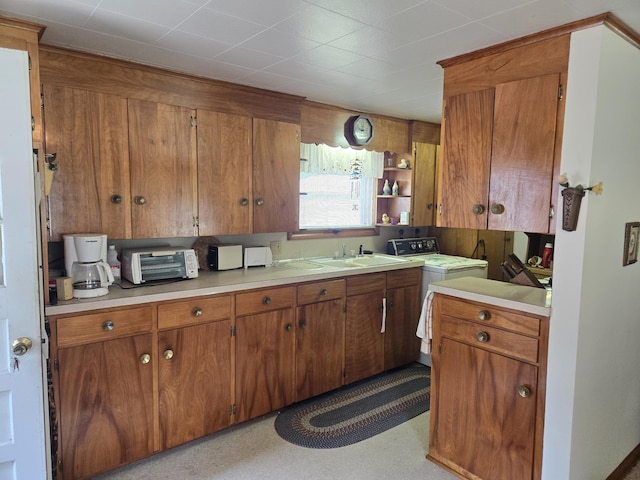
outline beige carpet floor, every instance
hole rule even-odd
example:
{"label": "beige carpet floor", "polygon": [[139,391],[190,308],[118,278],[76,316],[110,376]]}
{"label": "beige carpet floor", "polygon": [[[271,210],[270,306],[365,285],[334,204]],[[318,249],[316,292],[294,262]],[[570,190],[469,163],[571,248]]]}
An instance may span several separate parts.
{"label": "beige carpet floor", "polygon": [[[411,420],[374,437],[350,446],[334,449],[310,449],[293,445],[280,438],[274,430],[275,413],[228,429],[96,477],[95,480],[295,480],[456,480],[457,478],[424,458],[428,448],[429,411]],[[637,464],[624,480],[640,480],[640,464]]]}

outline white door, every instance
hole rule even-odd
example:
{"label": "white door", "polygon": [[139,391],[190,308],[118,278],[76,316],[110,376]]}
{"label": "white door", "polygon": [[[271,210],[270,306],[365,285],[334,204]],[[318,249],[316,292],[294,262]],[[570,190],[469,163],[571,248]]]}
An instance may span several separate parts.
{"label": "white door", "polygon": [[[0,48],[0,154],[0,480],[37,480],[46,479],[45,430],[41,319],[41,299],[39,285],[38,237],[37,233],[29,93],[28,58],[26,52]],[[20,338],[29,338],[33,344],[24,355],[14,354],[13,342]]]}

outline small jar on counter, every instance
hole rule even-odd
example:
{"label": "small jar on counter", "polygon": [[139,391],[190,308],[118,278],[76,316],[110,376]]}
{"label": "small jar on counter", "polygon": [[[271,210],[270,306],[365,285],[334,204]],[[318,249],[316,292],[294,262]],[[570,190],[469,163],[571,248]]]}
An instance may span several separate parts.
{"label": "small jar on counter", "polygon": [[543,251],[542,258],[541,266],[544,268],[550,268],[553,255],[553,244],[551,243],[546,243]]}

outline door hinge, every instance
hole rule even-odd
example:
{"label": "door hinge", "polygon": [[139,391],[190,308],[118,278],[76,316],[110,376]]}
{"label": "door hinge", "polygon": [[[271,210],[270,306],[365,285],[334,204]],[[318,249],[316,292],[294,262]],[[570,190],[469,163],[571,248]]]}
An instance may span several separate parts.
{"label": "door hinge", "polygon": [[192,216],[193,222],[193,227],[199,227],[199,216],[194,216],[193,218]]}
{"label": "door hinge", "polygon": [[54,359],[53,365],[54,369],[54,371],[59,372],[59,364],[58,359]]}
{"label": "door hinge", "polygon": [[441,354],[442,352],[442,344],[439,344],[438,347],[438,354]]}
{"label": "door hinge", "polygon": [[193,127],[197,127],[197,117],[191,116],[190,119],[190,126]]}
{"label": "door hinge", "polygon": [[563,86],[561,83],[558,88],[558,99],[563,99]]}
{"label": "door hinge", "polygon": [[554,207],[552,206],[550,206],[549,211],[549,218],[554,218],[555,212]]}
{"label": "door hinge", "polygon": [[232,415],[232,416],[236,414],[237,409],[235,404],[231,404],[233,405],[230,405],[230,415]]}
{"label": "door hinge", "polygon": [[44,106],[44,96],[41,92],[40,97],[41,102],[40,107],[43,108]]}
{"label": "door hinge", "polygon": [[28,70],[31,71],[32,69],[32,61],[30,53],[28,56]]}
{"label": "door hinge", "polygon": [[343,313],[346,313],[347,311],[347,307],[346,302],[344,305],[343,303],[342,309]]}
{"label": "door hinge", "polygon": [[232,337],[236,336],[236,327],[235,325],[230,327],[230,336]]}

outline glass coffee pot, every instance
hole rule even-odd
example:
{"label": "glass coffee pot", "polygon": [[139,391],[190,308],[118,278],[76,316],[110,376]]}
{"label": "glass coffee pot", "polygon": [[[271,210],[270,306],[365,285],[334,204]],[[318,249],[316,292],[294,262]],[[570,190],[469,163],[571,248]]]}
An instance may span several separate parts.
{"label": "glass coffee pot", "polygon": [[74,262],[72,266],[72,274],[73,296],[76,298],[89,298],[96,297],[108,294],[108,286],[113,283],[113,277],[110,267],[106,262],[100,261],[96,262]]}

